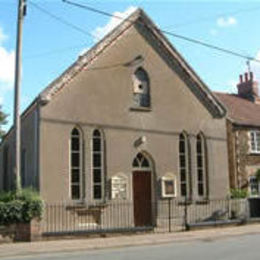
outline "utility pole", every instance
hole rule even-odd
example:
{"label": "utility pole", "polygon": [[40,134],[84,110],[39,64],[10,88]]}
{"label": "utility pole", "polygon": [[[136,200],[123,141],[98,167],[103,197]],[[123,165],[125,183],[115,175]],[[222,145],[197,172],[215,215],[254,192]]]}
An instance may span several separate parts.
{"label": "utility pole", "polygon": [[21,156],[20,157],[21,149],[21,132],[20,109],[20,93],[21,73],[21,69],[22,47],[22,38],[23,20],[26,13],[26,0],[18,0],[18,5],[17,28],[16,50],[15,71],[15,81],[14,92],[15,90],[14,97],[14,137],[15,141],[14,158],[14,164],[15,184],[16,192],[19,192],[21,189],[21,183],[20,164],[21,164],[20,160]]}

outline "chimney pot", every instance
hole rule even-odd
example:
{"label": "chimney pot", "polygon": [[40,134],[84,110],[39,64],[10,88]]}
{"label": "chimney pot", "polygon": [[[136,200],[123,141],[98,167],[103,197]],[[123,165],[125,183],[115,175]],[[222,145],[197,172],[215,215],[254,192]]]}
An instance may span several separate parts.
{"label": "chimney pot", "polygon": [[245,82],[248,82],[248,73],[246,71],[245,76]]}
{"label": "chimney pot", "polygon": [[253,81],[253,72],[250,72],[250,80]]}
{"label": "chimney pot", "polygon": [[243,75],[241,73],[239,77],[240,79],[240,83],[244,82],[243,81]]}

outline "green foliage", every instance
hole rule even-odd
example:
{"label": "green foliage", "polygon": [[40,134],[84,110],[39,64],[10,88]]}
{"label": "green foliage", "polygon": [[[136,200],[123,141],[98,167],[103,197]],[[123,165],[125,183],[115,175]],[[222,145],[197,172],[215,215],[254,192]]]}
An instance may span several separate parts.
{"label": "green foliage", "polygon": [[232,189],[230,190],[231,198],[234,199],[240,199],[247,198],[248,196],[248,191],[244,189]]}
{"label": "green foliage", "polygon": [[43,202],[36,191],[32,189],[28,188],[24,189],[17,195],[14,191],[2,193],[0,195],[0,225],[6,225],[16,223],[24,223],[28,222],[32,219],[37,217],[41,217],[43,213]]}
{"label": "green foliage", "polygon": [[0,106],[0,141],[1,141],[5,133],[2,128],[3,125],[7,124],[7,119],[6,121],[7,115],[8,114],[5,114],[2,110],[1,104]]}

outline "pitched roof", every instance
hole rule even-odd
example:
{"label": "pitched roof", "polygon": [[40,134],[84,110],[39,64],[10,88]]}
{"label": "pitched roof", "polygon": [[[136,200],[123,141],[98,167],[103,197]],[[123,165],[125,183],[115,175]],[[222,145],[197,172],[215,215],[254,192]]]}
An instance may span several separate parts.
{"label": "pitched roof", "polygon": [[257,104],[250,101],[246,99],[242,98],[235,94],[222,93],[218,92],[214,92],[214,93],[224,105],[227,109],[227,114],[229,119],[234,123],[239,125],[250,126],[255,126],[260,127],[260,104]]}
{"label": "pitched roof", "polygon": [[214,96],[206,85],[193,70],[176,50],[142,9],[139,8],[100,41],[92,48],[83,55],[73,64],[59,77],[50,84],[40,95],[40,100],[47,101],[51,100],[53,96],[57,93],[80,72],[89,65],[117,39],[133,25],[146,39],[151,46],[156,49],[156,50],[172,69],[180,75],[190,89],[214,117],[223,117],[226,113],[225,109],[219,101]]}

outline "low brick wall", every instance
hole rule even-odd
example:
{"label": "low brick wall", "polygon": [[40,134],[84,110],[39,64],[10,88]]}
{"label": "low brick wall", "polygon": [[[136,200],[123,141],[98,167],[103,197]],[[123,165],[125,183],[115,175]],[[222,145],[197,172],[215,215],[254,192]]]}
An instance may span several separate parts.
{"label": "low brick wall", "polygon": [[37,241],[41,240],[41,227],[40,220],[38,219],[34,219],[29,223],[17,223],[15,232],[14,241],[18,242],[21,241],[29,241],[27,242],[33,241]]}
{"label": "low brick wall", "polygon": [[0,244],[2,243],[17,242],[24,242],[37,241],[41,240],[42,236],[41,235],[41,223],[39,219],[34,219],[29,223],[19,223],[11,225],[5,226],[0,226]]}
{"label": "low brick wall", "polygon": [[9,243],[14,241],[15,233],[15,225],[11,225],[7,226],[0,226],[0,244],[3,243]]}

